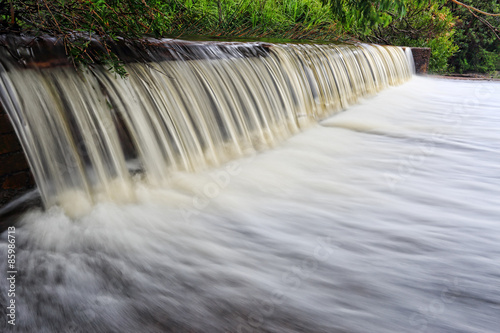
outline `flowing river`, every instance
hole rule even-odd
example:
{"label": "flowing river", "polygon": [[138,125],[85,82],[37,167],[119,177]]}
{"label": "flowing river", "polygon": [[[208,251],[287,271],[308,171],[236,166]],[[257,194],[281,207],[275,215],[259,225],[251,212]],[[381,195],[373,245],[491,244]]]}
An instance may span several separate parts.
{"label": "flowing river", "polygon": [[[73,220],[58,206],[30,209],[16,226],[16,326],[8,325],[5,315],[0,320],[6,332],[246,332],[499,332],[500,320],[500,83],[481,81],[457,81],[415,76],[409,83],[393,87],[315,125],[269,149],[197,173],[172,172],[167,185],[152,186],[137,177],[132,180],[136,199],[133,203],[99,202],[84,216]],[[6,271],[7,233],[3,233],[0,242],[0,304],[8,302]],[[76,207],[81,203],[75,197],[71,203]]]}

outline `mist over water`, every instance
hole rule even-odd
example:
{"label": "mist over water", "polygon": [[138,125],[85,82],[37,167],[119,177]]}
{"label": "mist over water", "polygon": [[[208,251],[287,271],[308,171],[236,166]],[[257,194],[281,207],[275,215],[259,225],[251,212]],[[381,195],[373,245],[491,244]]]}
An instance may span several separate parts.
{"label": "mist over water", "polygon": [[[36,208],[26,214],[16,228],[17,265],[15,330],[7,324],[5,315],[0,320],[6,332],[424,332],[497,332],[500,325],[500,206],[500,154],[500,84],[488,82],[465,82],[416,77],[406,84],[385,91],[286,140],[275,147],[198,173],[173,172],[168,185],[156,188],[139,179],[132,179],[136,203],[123,204],[106,202],[96,204],[86,216],[71,220],[57,205],[45,211]],[[0,304],[7,301],[6,262],[2,258],[0,268]],[[0,242],[0,255],[6,258],[7,245],[5,232]]]}

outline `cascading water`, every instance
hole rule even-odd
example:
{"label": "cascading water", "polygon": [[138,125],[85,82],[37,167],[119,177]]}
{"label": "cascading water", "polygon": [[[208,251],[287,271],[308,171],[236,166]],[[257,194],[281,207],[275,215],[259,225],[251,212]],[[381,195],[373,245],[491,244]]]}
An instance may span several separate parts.
{"label": "cascading water", "polygon": [[72,216],[80,216],[88,211],[92,204],[104,200],[133,201],[133,192],[123,145],[128,140],[129,155],[135,155],[150,184],[167,184],[171,171],[193,171],[216,165],[263,147],[269,147],[296,132],[311,121],[322,119],[354,103],[361,97],[373,94],[390,85],[398,85],[412,76],[411,50],[394,47],[362,44],[356,45],[273,45],[269,54],[247,57],[243,56],[236,47],[225,52],[207,45],[205,59],[169,61],[127,64],[126,68],[130,76],[124,80],[100,66],[76,72],[72,67],[45,69],[18,69],[5,60],[0,71],[1,99],[12,119],[27,155],[46,207],[59,204]]}
{"label": "cascading water", "polygon": [[[381,88],[410,78],[409,50],[366,45],[346,46],[278,45],[250,54],[230,45],[226,52],[208,46],[192,60],[126,65],[130,76],[126,81],[98,67],[77,73],[70,68],[22,69],[2,56],[0,95],[16,126],[46,202],[46,209],[34,207],[20,217],[14,232],[0,234],[0,332],[27,333],[258,333],[367,333],[434,332],[497,333],[500,326],[500,288],[499,169],[500,133],[500,86],[499,82],[455,81],[421,76],[350,106],[348,111],[327,117]],[[257,148],[275,146],[256,154]]]}

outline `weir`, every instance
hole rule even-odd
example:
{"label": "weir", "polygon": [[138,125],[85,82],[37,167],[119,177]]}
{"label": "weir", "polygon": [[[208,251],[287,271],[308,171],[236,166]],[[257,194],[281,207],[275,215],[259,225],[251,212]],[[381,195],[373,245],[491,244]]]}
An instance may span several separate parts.
{"label": "weir", "polygon": [[48,62],[42,48],[30,46],[20,51],[18,55],[29,54],[28,61],[18,59],[5,48],[0,49],[0,102],[9,116],[25,153],[45,206],[61,205],[70,216],[81,216],[96,202],[106,200],[125,202],[134,201],[134,177],[139,177],[150,184],[161,186],[169,183],[169,175],[174,171],[195,171],[217,165],[257,150],[272,146],[312,123],[345,109],[363,97],[370,96],[391,85],[401,84],[410,78],[414,71],[411,49],[367,44],[337,45],[239,43],[159,42],[162,51],[148,52],[143,62],[131,62],[124,65],[129,77],[123,80],[104,66],[96,65],[77,71],[63,60]]}

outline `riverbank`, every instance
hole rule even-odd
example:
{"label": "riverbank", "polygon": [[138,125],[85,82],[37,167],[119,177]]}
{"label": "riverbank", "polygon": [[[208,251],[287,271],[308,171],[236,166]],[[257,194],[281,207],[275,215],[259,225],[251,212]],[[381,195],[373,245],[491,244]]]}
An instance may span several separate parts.
{"label": "riverbank", "polygon": [[432,78],[445,79],[459,80],[476,81],[495,81],[500,82],[500,77],[498,74],[478,73],[462,74],[458,73],[442,74],[434,74],[430,73],[425,76],[427,76]]}

